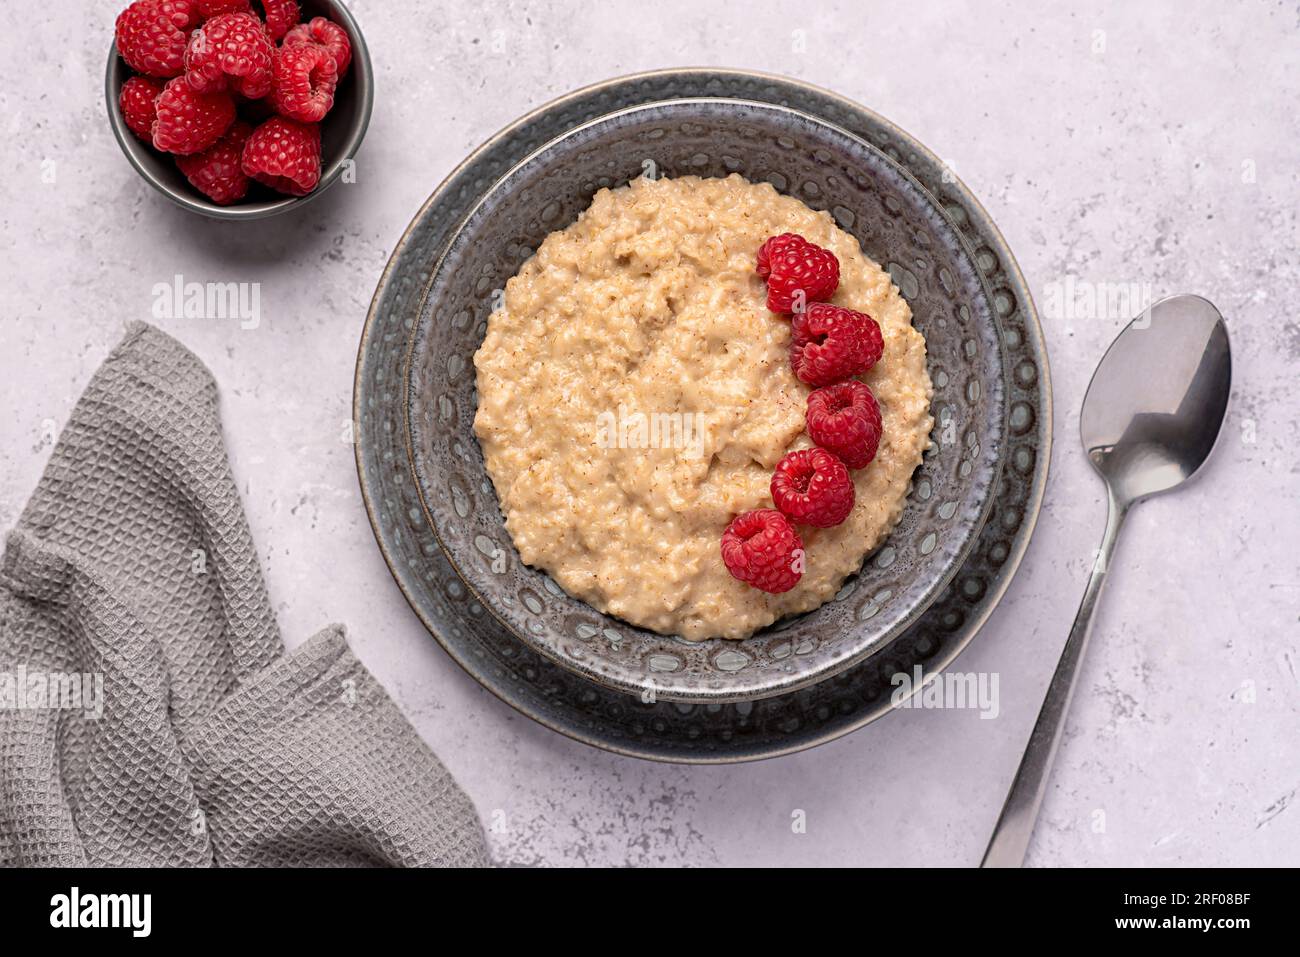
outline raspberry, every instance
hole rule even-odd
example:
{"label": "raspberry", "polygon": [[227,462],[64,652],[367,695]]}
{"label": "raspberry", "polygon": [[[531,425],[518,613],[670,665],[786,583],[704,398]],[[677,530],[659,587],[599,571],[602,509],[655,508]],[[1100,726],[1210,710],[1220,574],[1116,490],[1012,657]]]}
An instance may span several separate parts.
{"label": "raspberry", "polygon": [[251,0],[193,0],[197,5],[200,17],[205,19],[227,13],[243,12],[252,13]]}
{"label": "raspberry", "polygon": [[177,165],[192,185],[219,205],[228,205],[245,198],[251,183],[241,166],[243,146],[253,130],[250,125],[238,120],[225,135],[213,146],[201,153],[177,157]]}
{"label": "raspberry", "polygon": [[312,43],[280,48],[275,58],[272,102],[278,112],[285,117],[305,123],[319,122],[333,106],[334,96],[338,81],[337,64],[333,54],[325,47]]}
{"label": "raspberry", "polygon": [[835,454],[819,447],[787,453],[778,464],[771,481],[771,494],[778,509],[793,522],[824,528],[840,524],[848,517],[854,506],[855,490],[847,468]]}
{"label": "raspberry", "polygon": [[732,576],[766,592],[777,594],[788,591],[801,579],[805,557],[801,540],[787,518],[774,509],[760,509],[743,513],[732,521],[722,536],[721,552],[724,563]]}
{"label": "raspberry", "polygon": [[882,417],[877,401],[867,385],[856,379],[850,379],[843,382],[817,389],[810,394],[807,402],[806,423],[809,436],[813,442],[838,456],[849,469],[865,468],[874,459],[882,433]]}
{"label": "raspberry", "polygon": [[315,17],[309,23],[296,26],[287,33],[282,43],[283,48],[309,43],[315,43],[325,47],[332,53],[336,62],[340,80],[345,76],[350,65],[352,55],[350,42],[347,32],[340,26],[324,17]]}
{"label": "raspberry", "polygon": [[883,352],[883,337],[879,326],[870,316],[837,306],[819,302],[808,305],[807,312],[793,316],[790,355],[792,368],[797,378],[814,387],[826,385],[866,372],[879,360]]}
{"label": "raspberry", "polygon": [[153,130],[153,145],[157,149],[181,155],[201,152],[216,143],[235,121],[236,111],[233,99],[226,93],[202,94],[195,91],[182,76],[168,82],[157,100],[157,115]]}
{"label": "raspberry", "polygon": [[163,84],[156,80],[142,76],[133,76],[123,84],[119,98],[120,109],[124,120],[129,129],[139,137],[148,142],[152,142],[152,129],[156,114],[156,101],[163,88]]}
{"label": "raspberry", "polygon": [[265,14],[266,26],[273,40],[278,42],[299,22],[300,14],[298,3],[294,0],[262,0],[262,6]]}
{"label": "raspberry", "polygon": [[209,19],[193,36],[185,55],[186,80],[195,90],[202,93],[213,93],[228,89],[250,99],[259,99],[271,92],[276,49],[260,20],[250,12],[222,13]]}
{"label": "raspberry", "polygon": [[828,250],[811,243],[795,233],[785,233],[768,239],[758,251],[756,272],[768,282],[767,308],[772,312],[787,313],[801,310],[807,303],[829,300],[837,288],[839,280],[839,264],[837,258]]}
{"label": "raspberry", "polygon": [[303,124],[281,117],[273,117],[257,128],[249,138],[244,148],[242,166],[245,173],[254,179],[281,192],[297,196],[306,195],[318,185],[321,174],[321,142],[319,125]]}
{"label": "raspberry", "polygon": [[129,66],[137,72],[152,77],[165,79],[180,75],[184,68],[183,59],[190,31],[198,22],[198,11],[192,0],[136,0],[118,16],[115,26],[115,39],[117,50]]}

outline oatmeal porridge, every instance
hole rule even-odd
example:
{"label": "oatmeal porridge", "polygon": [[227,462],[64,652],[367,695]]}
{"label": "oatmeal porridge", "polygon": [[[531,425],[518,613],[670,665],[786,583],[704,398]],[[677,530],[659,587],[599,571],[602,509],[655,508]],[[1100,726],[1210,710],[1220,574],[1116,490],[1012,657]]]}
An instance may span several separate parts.
{"label": "oatmeal porridge", "polygon": [[[783,616],[813,609],[831,598],[898,522],[932,427],[924,338],[911,325],[911,312],[889,277],[830,216],[734,174],[726,179],[639,179],[625,187],[601,190],[577,222],[550,235],[506,286],[503,307],[494,312],[475,360],[479,400],[475,429],[512,538],[524,563],[545,570],[571,595],[637,626],[690,639],[743,638]],[[830,302],[871,315],[884,333],[884,356],[861,378],[875,394],[883,419],[883,435],[874,462],[851,473],[857,501],[845,522],[830,528],[799,528],[807,556],[803,578],[788,592],[769,595],[731,577],[719,554],[720,535],[740,512],[773,507],[768,483],[785,453],[811,445],[805,430],[805,404],[811,389],[794,377],[790,362],[791,322],[766,309],[764,281],[755,272],[755,253],[769,236],[792,231],[833,252],[840,262],[840,283]]]}

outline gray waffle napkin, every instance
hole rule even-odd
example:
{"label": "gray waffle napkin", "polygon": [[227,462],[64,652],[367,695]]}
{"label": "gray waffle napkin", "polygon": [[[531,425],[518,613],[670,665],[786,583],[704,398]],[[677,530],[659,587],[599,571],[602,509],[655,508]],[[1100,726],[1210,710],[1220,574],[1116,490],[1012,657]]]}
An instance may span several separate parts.
{"label": "gray waffle napkin", "polygon": [[[47,470],[9,539],[0,569],[0,865],[58,866],[71,865],[478,865],[488,863],[482,831],[469,800],[346,645],[342,628],[331,626],[286,658],[223,445],[216,384],[207,369],[178,342],[151,326],[136,322],[90,382],[52,454]],[[95,681],[102,681],[101,714],[95,714]]]}

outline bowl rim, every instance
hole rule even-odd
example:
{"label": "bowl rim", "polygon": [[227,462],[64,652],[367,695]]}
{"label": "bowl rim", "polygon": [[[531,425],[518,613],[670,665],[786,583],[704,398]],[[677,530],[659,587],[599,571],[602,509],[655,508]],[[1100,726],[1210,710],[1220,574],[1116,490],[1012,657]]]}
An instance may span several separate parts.
{"label": "bowl rim", "polygon": [[312,192],[302,197],[286,196],[280,199],[230,206],[221,206],[186,190],[176,189],[160,179],[142,160],[143,151],[152,149],[127,128],[119,103],[120,91],[130,69],[117,51],[115,39],[110,42],[105,78],[105,99],[111,127],[117,142],[132,168],[159,193],[179,207],[212,219],[227,221],[248,221],[264,219],[298,208],[317,198],[340,179],[347,163],[355,158],[371,122],[374,100],[374,74],[368,47],[357,20],[345,4],[336,0],[316,0],[320,5],[328,8],[330,17],[347,30],[352,48],[351,76],[361,105],[359,116],[350,130],[337,157],[323,169],[320,182]]}
{"label": "bowl rim", "polygon": [[[926,200],[966,255],[989,308],[990,318],[996,323],[993,292],[984,273],[977,268],[975,250],[940,200],[905,167],[874,144],[830,121],[783,104],[733,97],[697,96],[648,101],[600,114],[547,140],[497,177],[451,229],[420,296],[416,325],[406,345],[400,386],[403,436],[410,470],[424,519],[456,577],[480,605],[516,640],[568,671],[609,689],[637,697],[649,691],[659,700],[695,704],[753,701],[788,694],[828,679],[884,651],[932,605],[957,576],[973,550],[993,508],[1008,439],[1010,400],[1008,357],[999,343],[999,402],[996,415],[997,429],[989,444],[993,449],[987,460],[990,472],[977,517],[966,525],[965,538],[936,579],[899,620],[858,651],[828,660],[807,673],[757,689],[715,691],[707,688],[684,691],[661,687],[652,681],[633,683],[591,670],[545,644],[531,640],[501,614],[467,578],[443,538],[426,499],[415,454],[415,427],[411,421],[412,367],[420,320],[449,256],[467,225],[511,177],[566,139],[617,118],[668,106],[705,104],[758,109],[764,112],[789,114],[838,135],[887,164]],[[615,620],[633,629],[638,627],[564,593],[602,619]],[[888,535],[877,550],[889,541]]]}

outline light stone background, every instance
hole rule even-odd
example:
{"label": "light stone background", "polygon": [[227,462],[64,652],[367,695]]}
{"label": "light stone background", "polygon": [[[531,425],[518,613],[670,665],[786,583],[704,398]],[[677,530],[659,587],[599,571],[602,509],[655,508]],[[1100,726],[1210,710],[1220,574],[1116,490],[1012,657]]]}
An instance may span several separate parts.
{"label": "light stone background", "polygon": [[814,752],[746,766],[682,768],[615,757],[572,742],[515,713],[467,678],[424,631],[391,580],[371,537],[346,439],[357,340],[375,283],[400,233],[430,191],[475,145],[525,111],[575,87],[633,71],[676,65],[723,65],[789,73],[861,101],[903,126],[947,160],[999,222],[1043,308],[1053,283],[1138,284],[1154,296],[1193,290],[1214,299],[1230,321],[1237,382],[1223,440],[1201,481],[1135,511],[1120,547],[1029,862],[1036,865],[1300,864],[1298,468],[1300,81],[1300,10],[1295,2],[1076,2],[1073,13],[1032,3],[832,3],[564,2],[480,3],[353,0],[378,69],[377,105],[354,185],[339,186],[300,214],[246,227],[201,221],[167,204],[132,173],[108,130],[101,86],[116,0],[28,6],[31,19],[0,33],[5,169],[0,185],[4,307],[0,330],[0,525],[11,526],[44,467],[54,433],[128,319],[150,317],[153,284],[172,280],[261,282],[261,327],[216,320],[160,321],[208,362],[222,386],[227,439],[275,606],[291,646],[334,619],[349,623],[353,645],[474,798],[499,861],[519,865],[970,865],[978,862],[1075,611],[1104,518],[1103,490],[1077,445],[1078,408],[1093,367],[1128,315],[1043,315],[1055,387],[1057,441],[1045,508],[1024,565],[999,609],[955,668],[1000,675],[1001,715],[990,721],[971,711],[902,711]]}

